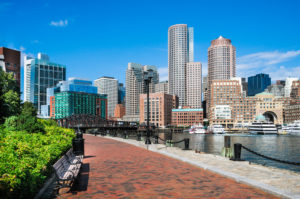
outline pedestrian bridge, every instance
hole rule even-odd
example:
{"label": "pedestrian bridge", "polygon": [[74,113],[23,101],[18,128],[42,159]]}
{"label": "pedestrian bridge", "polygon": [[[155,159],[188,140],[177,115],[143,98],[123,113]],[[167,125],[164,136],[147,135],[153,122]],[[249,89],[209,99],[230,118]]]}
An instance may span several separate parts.
{"label": "pedestrian bridge", "polygon": [[79,129],[84,131],[88,129],[92,129],[113,130],[137,130],[138,126],[136,122],[116,121],[112,120],[108,120],[96,115],[80,114],[76,114],[78,115],[72,115],[68,117],[59,119],[56,120],[59,126],[67,128]]}

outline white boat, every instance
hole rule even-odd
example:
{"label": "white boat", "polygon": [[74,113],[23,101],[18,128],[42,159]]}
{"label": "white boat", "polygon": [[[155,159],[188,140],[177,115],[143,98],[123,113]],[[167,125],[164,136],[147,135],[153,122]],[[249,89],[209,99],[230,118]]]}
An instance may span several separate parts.
{"label": "white boat", "polygon": [[295,122],[290,125],[288,125],[290,129],[290,134],[293,135],[300,135],[300,120],[296,120]]}
{"label": "white boat", "polygon": [[211,129],[214,134],[224,134],[225,133],[224,129],[222,125],[218,125],[216,124],[214,125],[213,125]]}
{"label": "white boat", "polygon": [[283,126],[279,126],[278,130],[278,134],[284,135],[289,134],[290,134],[290,127],[286,125],[281,125]]}
{"label": "white boat", "polygon": [[189,133],[192,134],[205,134],[206,132],[206,131],[203,126],[204,125],[198,124],[200,125],[191,126],[190,130],[189,128]]}
{"label": "white boat", "polygon": [[277,134],[278,132],[276,127],[274,123],[269,122],[265,121],[255,121],[250,125],[248,127],[248,131],[253,134]]}

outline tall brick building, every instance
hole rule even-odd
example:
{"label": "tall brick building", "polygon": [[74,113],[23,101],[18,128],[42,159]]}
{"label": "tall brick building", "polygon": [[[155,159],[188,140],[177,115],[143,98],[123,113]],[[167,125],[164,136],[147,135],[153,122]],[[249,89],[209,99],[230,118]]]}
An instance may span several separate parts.
{"label": "tall brick building", "polygon": [[2,68],[4,72],[9,72],[13,73],[14,77],[18,83],[18,84],[20,88],[20,77],[21,79],[20,72],[20,51],[15,50],[3,47],[0,47],[0,68]]}

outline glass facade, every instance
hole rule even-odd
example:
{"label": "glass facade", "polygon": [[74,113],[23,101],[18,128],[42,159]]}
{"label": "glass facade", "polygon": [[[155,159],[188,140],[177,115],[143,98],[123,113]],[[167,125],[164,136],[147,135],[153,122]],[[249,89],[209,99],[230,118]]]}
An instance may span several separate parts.
{"label": "glass facade", "polygon": [[268,74],[264,74],[262,73],[254,76],[248,77],[248,96],[253,96],[264,91],[270,84],[271,86],[271,79]]}
{"label": "glass facade", "polygon": [[25,101],[31,101],[37,109],[40,116],[41,114],[41,106],[47,104],[47,88],[55,86],[58,82],[66,79],[66,67],[67,66],[51,62],[50,63],[48,56],[39,53],[37,58],[25,57],[24,64],[25,68],[24,69],[25,76],[24,77],[24,97]]}
{"label": "glass facade", "polygon": [[[61,81],[54,87],[47,89],[47,95],[48,117],[50,114],[50,110],[52,110],[51,118],[52,116],[56,119],[67,117],[74,114],[84,114],[101,115],[101,117],[106,118],[107,116],[107,95],[101,95],[97,94],[97,87],[92,85],[92,81],[87,80],[78,78],[69,78],[68,81]],[[46,108],[43,109],[46,110]]]}
{"label": "glass facade", "polygon": [[[55,119],[58,119],[67,117],[75,114],[86,114],[97,115],[97,112],[99,116],[100,115],[104,118],[106,118],[106,96],[104,95],[95,94],[78,92],[70,92],[65,92],[55,93]],[[97,111],[97,105],[101,110],[101,111]]]}

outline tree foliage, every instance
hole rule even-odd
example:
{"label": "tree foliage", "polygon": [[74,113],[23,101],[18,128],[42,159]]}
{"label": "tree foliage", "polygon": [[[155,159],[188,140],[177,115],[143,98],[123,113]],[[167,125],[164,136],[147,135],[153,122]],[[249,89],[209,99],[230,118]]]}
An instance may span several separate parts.
{"label": "tree foliage", "polygon": [[5,128],[14,131],[25,131],[28,133],[37,133],[39,132],[44,133],[45,131],[44,127],[41,123],[36,117],[36,112],[37,112],[32,103],[28,102],[26,102],[22,105],[21,114],[17,116],[12,116],[6,119],[5,123],[4,124]]}
{"label": "tree foliage", "polygon": [[19,114],[20,112],[20,102],[21,102],[20,98],[20,94],[19,87],[16,81],[11,73],[7,73],[2,70],[2,68],[0,68],[0,119],[0,123],[3,123],[5,119],[6,118],[10,116]]}

